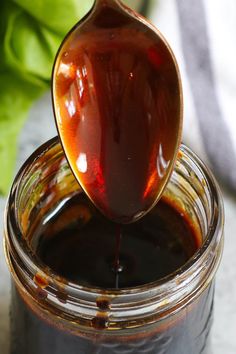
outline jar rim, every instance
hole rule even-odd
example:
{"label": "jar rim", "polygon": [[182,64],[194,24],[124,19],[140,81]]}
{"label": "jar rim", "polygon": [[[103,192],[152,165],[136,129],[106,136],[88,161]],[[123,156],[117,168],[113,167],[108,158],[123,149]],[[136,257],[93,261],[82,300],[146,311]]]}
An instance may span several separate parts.
{"label": "jar rim", "polygon": [[[81,305],[81,297],[88,303],[96,303],[96,298],[103,295],[114,297],[116,306],[125,306],[138,303],[143,306],[148,302],[154,304],[158,300],[162,302],[161,294],[165,294],[176,301],[181,298],[178,293],[182,292],[182,297],[186,296],[186,288],[191,286],[194,291],[200,286],[196,279],[198,265],[209,260],[206,254],[211,245],[213,251],[216,251],[215,247],[216,243],[220,243],[224,221],[224,212],[222,196],[218,185],[212,173],[205,165],[196,154],[183,144],[179,148],[182,154],[201,170],[208,183],[212,200],[212,213],[204,242],[191,258],[180,268],[174,272],[156,281],[135,287],[116,289],[107,289],[95,287],[87,287],[71,282],[66,281],[66,279],[56,277],[53,279],[54,291],[58,291],[66,285],[66,291],[72,294],[73,299],[78,297]],[[34,264],[34,260],[26,241],[19,242],[19,237],[21,234],[21,229],[17,217],[17,194],[23,178],[27,173],[28,168],[37,161],[37,159],[59,143],[58,137],[54,137],[39,147],[26,161],[21,168],[16,176],[11,190],[9,196],[5,214],[5,239],[4,244],[7,261],[12,273],[15,273],[10,255],[12,247],[19,247],[20,258],[25,262],[31,271],[32,275],[38,273],[47,278],[54,276],[53,272]],[[217,251],[215,256],[212,261],[212,270],[206,285],[208,284],[213,277],[219,264],[220,257]],[[192,270],[193,277],[187,281],[187,273]],[[161,308],[165,308],[165,304],[162,303]],[[175,293],[172,292],[175,287]]]}

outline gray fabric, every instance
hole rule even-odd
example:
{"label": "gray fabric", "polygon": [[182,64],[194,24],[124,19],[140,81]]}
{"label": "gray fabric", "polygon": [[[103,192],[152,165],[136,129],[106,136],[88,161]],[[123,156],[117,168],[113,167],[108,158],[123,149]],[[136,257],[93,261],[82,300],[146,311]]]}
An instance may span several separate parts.
{"label": "gray fabric", "polygon": [[214,170],[227,184],[236,189],[236,157],[232,146],[231,137],[223,118],[216,91],[212,66],[207,28],[205,11],[202,0],[176,0],[176,5],[178,13],[181,38],[182,47],[186,69],[192,91],[195,107],[198,118],[199,124],[205,147],[206,152]]}

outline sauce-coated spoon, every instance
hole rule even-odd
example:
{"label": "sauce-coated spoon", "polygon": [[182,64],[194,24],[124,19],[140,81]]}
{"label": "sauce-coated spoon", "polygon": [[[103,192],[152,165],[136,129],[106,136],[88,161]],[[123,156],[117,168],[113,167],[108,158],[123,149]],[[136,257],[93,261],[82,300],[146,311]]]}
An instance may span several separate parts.
{"label": "sauce-coated spoon", "polygon": [[135,221],[149,211],[160,197],[172,171],[181,138],[182,120],[182,94],[180,77],[176,61],[170,47],[160,33],[150,23],[117,0],[96,0],[92,9],[71,31],[63,41],[56,58],[53,74],[53,99],[56,122],[61,141],[73,173],[87,194],[101,212],[114,221],[121,223],[127,223]]}

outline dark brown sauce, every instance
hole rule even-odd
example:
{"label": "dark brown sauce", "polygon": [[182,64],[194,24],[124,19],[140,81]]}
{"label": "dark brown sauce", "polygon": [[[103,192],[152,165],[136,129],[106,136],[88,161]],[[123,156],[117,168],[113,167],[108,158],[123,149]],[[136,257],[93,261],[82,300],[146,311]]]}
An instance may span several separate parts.
{"label": "dark brown sauce", "polygon": [[93,318],[92,323],[91,323],[93,328],[100,330],[102,330],[108,327],[109,323],[108,317],[102,313],[98,314],[97,315],[97,316]]}
{"label": "dark brown sauce", "polygon": [[[15,314],[12,323],[11,354],[99,354],[141,354],[145,353],[156,354],[193,354],[208,354],[209,332],[212,320],[214,285],[212,284],[192,303],[188,304],[166,324],[161,322],[155,326],[147,327],[143,326],[141,331],[113,335],[106,336],[109,326],[109,316],[112,299],[108,299],[105,294],[97,298],[97,314],[91,321],[90,328],[97,332],[86,338],[81,335],[79,327],[77,333],[71,332],[58,326],[56,321],[50,324],[38,315],[26,304],[17,290],[13,286],[11,311]],[[118,227],[99,213],[85,195],[81,193],[68,202],[52,217],[42,226],[36,231],[31,240],[37,254],[44,263],[58,273],[59,277],[63,276],[82,285],[93,285],[103,287],[116,287],[116,278],[114,272],[114,256],[116,241],[116,236],[114,230]],[[126,287],[145,284],[153,280],[157,280],[181,267],[194,253],[201,244],[201,238],[187,215],[176,209],[174,205],[166,200],[161,200],[150,213],[136,223],[123,226],[123,234],[120,252],[120,263],[123,267],[123,271],[119,274],[119,286]],[[37,283],[45,286],[46,282],[37,277]]]}
{"label": "dark brown sauce", "polygon": [[59,275],[84,286],[94,286],[104,288],[127,288],[146,284],[158,280],[175,271],[187,262],[200,245],[200,237],[195,231],[186,215],[180,213],[170,204],[162,200],[145,216],[135,223],[121,226],[122,238],[119,242],[119,226],[105,218],[91,203],[84,193],[80,193],[62,206],[59,211],[45,223],[39,227],[31,241],[32,247],[42,262]]}
{"label": "dark brown sauce", "polygon": [[110,299],[109,299],[105,297],[100,297],[96,300],[96,304],[100,311],[108,311],[110,308]]}
{"label": "dark brown sauce", "polygon": [[136,220],[145,214],[158,199],[171,172],[178,146],[181,127],[181,97],[177,68],[167,46],[153,30],[147,22],[131,11],[125,11],[113,1],[100,1],[95,10],[81,22],[79,26],[69,34],[58,55],[53,77],[54,83],[53,91],[54,103],[58,129],[66,155],[74,173],[83,188],[99,209],[109,218],[120,223],[128,223]]}

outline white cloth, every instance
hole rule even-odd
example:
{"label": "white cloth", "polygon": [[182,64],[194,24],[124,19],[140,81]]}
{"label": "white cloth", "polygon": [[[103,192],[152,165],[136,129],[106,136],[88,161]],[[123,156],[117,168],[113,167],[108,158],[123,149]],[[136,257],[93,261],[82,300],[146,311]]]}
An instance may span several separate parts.
{"label": "white cloth", "polygon": [[236,26],[236,0],[153,0],[153,7],[149,17],[164,35],[170,44],[177,58],[182,76],[184,99],[184,122],[183,141],[192,148],[211,166],[218,178],[236,191],[236,58],[236,48],[235,44]]}

